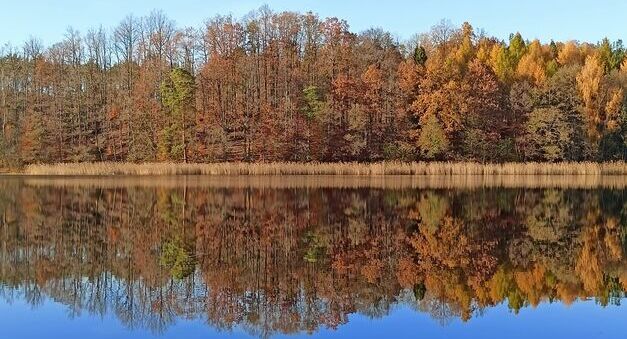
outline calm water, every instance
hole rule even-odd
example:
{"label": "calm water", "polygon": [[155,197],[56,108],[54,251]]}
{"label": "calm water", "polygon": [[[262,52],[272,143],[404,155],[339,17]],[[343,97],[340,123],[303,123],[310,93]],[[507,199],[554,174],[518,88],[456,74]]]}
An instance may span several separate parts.
{"label": "calm water", "polygon": [[624,338],[627,334],[627,309],[623,306],[627,284],[627,191],[624,179],[528,178],[521,180],[450,179],[276,178],[171,178],[37,179],[0,177],[0,320],[3,338],[111,338],[314,337],[489,338]]}

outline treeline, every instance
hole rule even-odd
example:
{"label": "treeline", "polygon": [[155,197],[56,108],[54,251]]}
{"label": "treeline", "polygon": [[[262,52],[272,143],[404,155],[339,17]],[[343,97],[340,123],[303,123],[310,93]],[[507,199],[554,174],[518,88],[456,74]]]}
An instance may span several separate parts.
{"label": "treeline", "polygon": [[411,190],[298,188],[280,189],[188,187],[114,188],[78,186],[74,184],[35,187],[13,179],[0,182],[0,298],[40,305],[47,297],[65,305],[73,316],[86,312],[102,315],[114,314],[130,328],[144,327],[163,332],[180,319],[200,319],[221,330],[238,327],[264,338],[281,333],[308,333],[345,324],[354,312],[382,318],[401,303],[444,321],[467,320],[505,303],[513,312],[539,304],[559,301],[565,304],[592,299],[602,306],[622,303],[627,287],[627,210],[624,190],[494,189],[462,190]]}
{"label": "treeline", "polygon": [[351,32],[346,21],[335,18],[322,19],[312,13],[274,12],[264,7],[239,20],[227,15],[210,18],[202,28],[179,28],[160,11],[141,18],[129,16],[113,29],[97,28],[82,34],[70,28],[63,40],[48,47],[33,38],[20,47],[5,46],[0,54],[0,162],[6,168],[35,163],[102,161],[166,161],[183,162],[266,161],[334,161],[437,160],[495,162],[512,161],[593,161],[624,160],[627,156],[627,64],[622,41],[596,43],[530,41],[515,33],[505,42],[476,31],[467,23],[457,28],[444,21],[404,44],[382,29],[371,29],[358,34]]}

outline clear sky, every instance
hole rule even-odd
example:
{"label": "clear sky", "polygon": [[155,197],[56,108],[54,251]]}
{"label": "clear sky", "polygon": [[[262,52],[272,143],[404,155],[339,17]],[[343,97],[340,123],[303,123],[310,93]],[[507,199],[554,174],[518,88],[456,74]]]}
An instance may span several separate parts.
{"label": "clear sky", "polygon": [[627,38],[627,1],[620,0],[409,0],[187,0],[5,0],[0,11],[0,42],[19,44],[30,36],[38,37],[46,43],[56,42],[62,38],[67,28],[71,26],[83,32],[89,28],[102,25],[107,28],[112,27],[128,14],[144,15],[155,9],[162,9],[181,26],[196,26],[215,14],[231,14],[240,17],[266,3],[275,10],[315,11],[322,17],[335,16],[348,20],[353,31],[361,31],[371,27],[382,27],[402,39],[409,38],[414,33],[426,31],[441,19],[449,19],[456,25],[468,21],[475,27],[484,29],[490,34],[504,39],[512,32],[519,31],[528,39],[539,38],[545,41],[550,39],[563,40],[597,41],[606,36],[613,40]]}
{"label": "clear sky", "polygon": [[[480,316],[474,315],[470,321],[465,323],[457,318],[444,326],[427,314],[416,312],[404,306],[394,307],[388,315],[374,319],[358,314],[349,315],[348,323],[340,325],[336,331],[322,328],[314,334],[316,338],[468,338],[502,339],[557,338],[582,339],[594,338],[613,339],[624,338],[624,334],[627,330],[627,324],[624,320],[626,305],[602,307],[591,300],[577,302],[569,306],[559,303],[543,303],[536,307],[525,307],[517,315],[507,309],[506,303],[485,309]],[[126,339],[159,339],[176,338],[195,339],[218,338],[251,338],[239,326],[232,332],[221,332],[208,325],[204,317],[194,320],[175,319],[175,323],[168,327],[166,332],[158,335],[139,327],[131,331],[122,324],[110,310],[103,316],[93,315],[86,311],[72,318],[68,307],[45,299],[35,308],[20,298],[9,304],[0,298],[0,316],[2,316],[2,335],[7,338],[38,339],[42,338],[89,339],[107,339],[111,338]],[[301,333],[297,335],[275,337],[294,339],[298,338],[309,339],[314,337]]]}

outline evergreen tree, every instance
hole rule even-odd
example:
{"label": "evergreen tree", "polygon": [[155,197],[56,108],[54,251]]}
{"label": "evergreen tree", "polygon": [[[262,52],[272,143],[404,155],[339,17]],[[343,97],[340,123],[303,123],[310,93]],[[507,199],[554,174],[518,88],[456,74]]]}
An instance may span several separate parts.
{"label": "evergreen tree", "polygon": [[168,124],[162,131],[162,137],[159,144],[159,149],[162,156],[169,160],[177,160],[188,161],[188,145],[190,138],[190,130],[195,102],[195,91],[196,89],[194,76],[190,74],[187,70],[176,68],[169,73],[161,84],[161,99],[166,109]]}

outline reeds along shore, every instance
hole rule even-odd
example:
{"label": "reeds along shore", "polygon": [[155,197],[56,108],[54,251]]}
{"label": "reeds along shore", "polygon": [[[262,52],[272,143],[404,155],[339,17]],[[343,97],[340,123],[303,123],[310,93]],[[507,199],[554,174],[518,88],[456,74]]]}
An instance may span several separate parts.
{"label": "reeds along shore", "polygon": [[198,164],[169,163],[104,163],[70,163],[46,165],[28,165],[22,174],[31,175],[62,176],[97,176],[120,175],[345,175],[368,176],[393,175],[627,175],[627,163],[623,162],[597,163],[592,162],[574,163],[518,163],[488,164],[461,162],[414,162],[410,163],[392,162],[368,163],[224,163]]}
{"label": "reeds along shore", "polygon": [[521,176],[509,175],[473,175],[441,176],[437,175],[425,176],[324,176],[302,175],[280,176],[197,176],[164,176],[157,179],[152,176],[28,176],[13,177],[0,181],[1,184],[22,183],[29,186],[42,188],[46,187],[79,188],[190,188],[196,189],[211,188],[240,189],[246,188],[261,189],[318,189],[323,188],[356,189],[360,188],[393,190],[416,189],[469,189],[492,188],[591,189],[601,188],[608,189],[627,189],[627,175],[582,175],[578,176],[566,175],[526,175]]}

